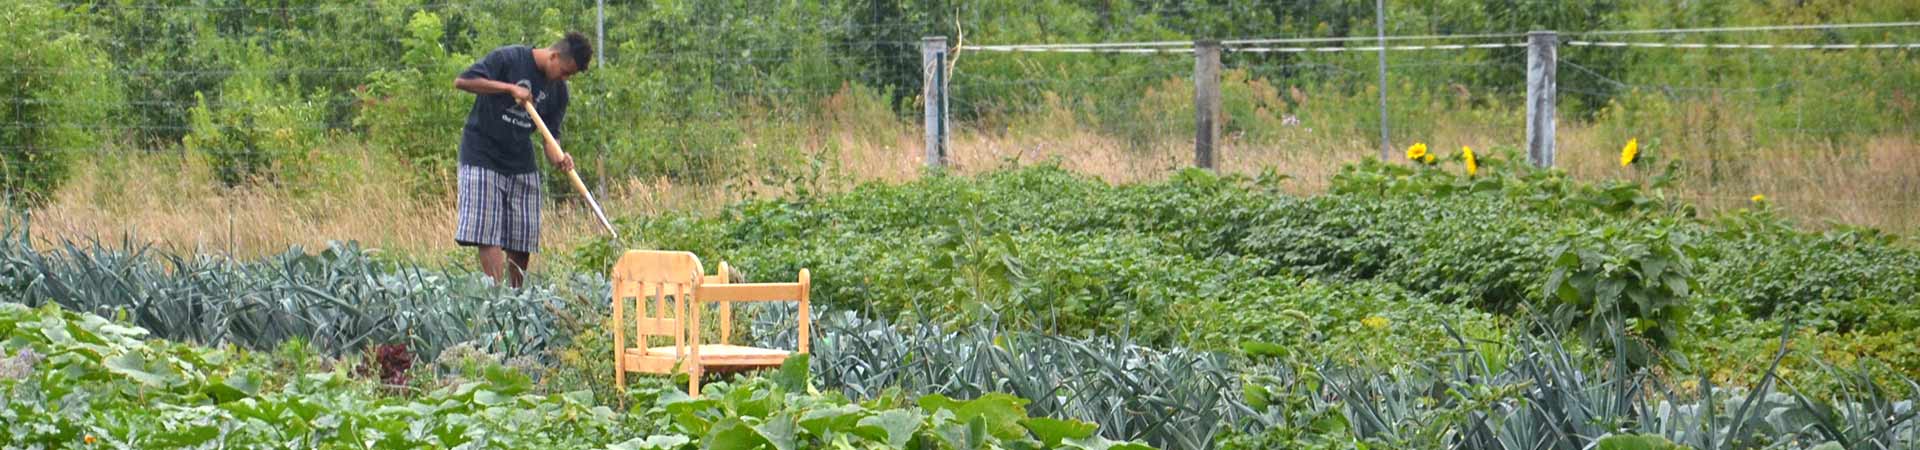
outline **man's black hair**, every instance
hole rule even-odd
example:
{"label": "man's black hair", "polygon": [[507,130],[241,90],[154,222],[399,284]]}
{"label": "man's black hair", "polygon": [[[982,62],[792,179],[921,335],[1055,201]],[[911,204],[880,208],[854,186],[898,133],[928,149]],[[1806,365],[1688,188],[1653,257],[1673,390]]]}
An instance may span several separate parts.
{"label": "man's black hair", "polygon": [[579,32],[567,32],[563,39],[555,43],[552,48],[573,60],[581,73],[588,70],[594,54],[593,46],[588,38]]}

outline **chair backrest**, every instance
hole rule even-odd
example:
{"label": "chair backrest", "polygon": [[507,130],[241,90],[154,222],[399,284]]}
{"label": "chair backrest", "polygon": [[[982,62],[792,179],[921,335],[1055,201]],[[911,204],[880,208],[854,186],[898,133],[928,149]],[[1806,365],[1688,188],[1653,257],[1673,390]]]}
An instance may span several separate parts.
{"label": "chair backrest", "polygon": [[[701,302],[719,304],[722,311],[722,327],[721,343],[730,341],[731,317],[731,302],[773,302],[792,301],[797,303],[798,315],[801,319],[798,328],[798,352],[807,353],[810,333],[810,309],[810,272],[806,269],[800,269],[796,282],[754,283],[709,283],[696,287],[696,295]],[[724,266],[720,277],[727,277]]]}
{"label": "chair backrest", "polygon": [[[633,250],[625,253],[616,263],[612,271],[612,299],[616,317],[624,316],[630,300],[635,324],[635,335],[642,347],[646,346],[648,337],[663,336],[672,338],[677,349],[686,346],[687,324],[682,321],[687,315],[693,294],[703,280],[700,261],[693,253],[681,251],[655,251]],[[625,342],[616,342],[617,349],[628,344]]]}

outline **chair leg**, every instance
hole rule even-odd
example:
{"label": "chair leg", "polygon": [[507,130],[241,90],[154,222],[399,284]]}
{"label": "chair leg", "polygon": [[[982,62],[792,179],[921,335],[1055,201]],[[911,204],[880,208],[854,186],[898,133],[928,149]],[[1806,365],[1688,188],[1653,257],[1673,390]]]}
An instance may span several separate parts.
{"label": "chair leg", "polygon": [[698,366],[693,366],[688,373],[689,377],[689,393],[690,397],[696,398],[700,397],[701,380],[704,371]]}

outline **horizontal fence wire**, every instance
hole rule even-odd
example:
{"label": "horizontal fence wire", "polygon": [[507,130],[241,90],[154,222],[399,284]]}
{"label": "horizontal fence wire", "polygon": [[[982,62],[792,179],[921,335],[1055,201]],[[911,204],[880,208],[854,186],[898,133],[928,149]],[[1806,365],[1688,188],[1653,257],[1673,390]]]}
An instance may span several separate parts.
{"label": "horizontal fence wire", "polygon": [[1581,47],[1622,47],[1645,48],[1702,49],[1744,49],[1767,50],[1785,49],[1790,50],[1848,50],[1871,49],[1902,50],[1920,49],[1920,43],[1884,43],[1862,44],[1740,44],[1718,43],[1679,43],[1657,42],[1600,42],[1575,40],[1565,42],[1566,45]]}

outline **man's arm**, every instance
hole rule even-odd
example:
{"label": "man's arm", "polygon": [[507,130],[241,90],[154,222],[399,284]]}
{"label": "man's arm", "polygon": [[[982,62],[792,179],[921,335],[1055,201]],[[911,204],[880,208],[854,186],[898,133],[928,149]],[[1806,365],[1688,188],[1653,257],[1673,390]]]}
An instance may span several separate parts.
{"label": "man's arm", "polygon": [[510,93],[517,101],[528,101],[532,100],[530,91],[517,85],[483,78],[473,78],[462,77],[454,79],[454,88],[476,94],[484,95],[504,93]]}
{"label": "man's arm", "polygon": [[533,100],[530,91],[517,85],[496,80],[507,68],[509,58],[503,48],[491,52],[457,76],[454,82],[454,88],[480,95],[510,93],[517,102]]}

